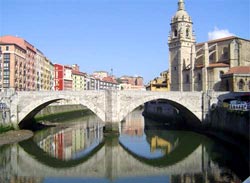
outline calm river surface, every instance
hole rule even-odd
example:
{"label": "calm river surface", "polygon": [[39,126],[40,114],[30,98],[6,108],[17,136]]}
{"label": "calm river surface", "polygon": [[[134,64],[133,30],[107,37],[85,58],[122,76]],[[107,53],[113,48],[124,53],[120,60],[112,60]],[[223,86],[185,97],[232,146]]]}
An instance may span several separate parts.
{"label": "calm river surface", "polygon": [[32,139],[15,144],[0,146],[0,182],[3,183],[67,183],[128,183],[174,183],[231,182],[238,183],[244,181],[248,175],[247,165],[241,155],[237,153],[237,149],[231,149],[207,137],[193,132],[168,130],[154,122],[143,118],[141,110],[136,110],[128,115],[124,121],[120,124],[120,135],[114,136],[107,136],[103,134],[103,124],[100,119],[93,115],[66,120],[55,121],[59,125],[37,132]]}

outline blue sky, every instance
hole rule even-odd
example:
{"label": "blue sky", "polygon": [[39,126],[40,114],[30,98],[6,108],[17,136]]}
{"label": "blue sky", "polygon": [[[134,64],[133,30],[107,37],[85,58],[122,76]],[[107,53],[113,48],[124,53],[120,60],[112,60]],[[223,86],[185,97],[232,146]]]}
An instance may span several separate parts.
{"label": "blue sky", "polygon": [[[177,4],[178,0],[0,0],[0,36],[7,35],[13,35],[21,37],[25,39],[39,49],[54,63],[60,63],[65,65],[78,64],[81,71],[86,72],[90,74],[95,71],[104,70],[110,72],[113,68],[113,74],[119,77],[123,75],[139,75],[143,77],[145,85],[150,80],[158,76],[161,71],[168,69],[168,36],[170,29],[170,20],[177,10]],[[250,39],[250,0],[185,0],[185,6],[187,11],[192,18],[197,43],[207,41],[209,37],[228,35],[232,34],[245,39]]]}

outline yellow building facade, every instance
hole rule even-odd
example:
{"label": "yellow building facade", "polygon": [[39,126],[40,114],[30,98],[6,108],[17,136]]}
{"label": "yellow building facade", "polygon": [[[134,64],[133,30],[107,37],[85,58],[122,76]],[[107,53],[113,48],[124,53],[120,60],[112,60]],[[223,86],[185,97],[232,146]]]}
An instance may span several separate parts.
{"label": "yellow building facade", "polygon": [[170,76],[168,71],[165,71],[161,72],[159,77],[157,77],[150,81],[148,85],[146,87],[147,90],[154,91],[170,91],[170,82],[169,84],[170,79],[169,76]]}

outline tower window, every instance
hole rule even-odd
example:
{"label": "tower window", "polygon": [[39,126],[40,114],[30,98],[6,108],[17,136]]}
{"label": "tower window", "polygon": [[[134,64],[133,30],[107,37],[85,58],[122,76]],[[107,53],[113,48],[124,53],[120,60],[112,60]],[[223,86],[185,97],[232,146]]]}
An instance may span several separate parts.
{"label": "tower window", "polygon": [[178,34],[177,29],[175,29],[174,34],[174,35],[176,38]]}
{"label": "tower window", "polygon": [[186,32],[186,37],[189,37],[189,29],[187,27]]}

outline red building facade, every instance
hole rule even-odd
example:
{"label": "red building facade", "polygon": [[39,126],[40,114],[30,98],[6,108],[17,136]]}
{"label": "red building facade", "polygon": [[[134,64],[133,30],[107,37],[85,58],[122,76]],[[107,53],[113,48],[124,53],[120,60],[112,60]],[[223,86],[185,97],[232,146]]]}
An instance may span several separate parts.
{"label": "red building facade", "polygon": [[68,66],[65,66],[60,64],[54,64],[55,72],[55,77],[54,75],[55,83],[55,89],[56,91],[63,90],[72,90],[73,81],[72,78],[72,67]]}
{"label": "red building facade", "polygon": [[61,90],[63,90],[64,87],[63,84],[64,68],[64,66],[59,64],[54,64],[55,72],[55,77],[54,75],[55,83],[55,89],[56,91]]}

